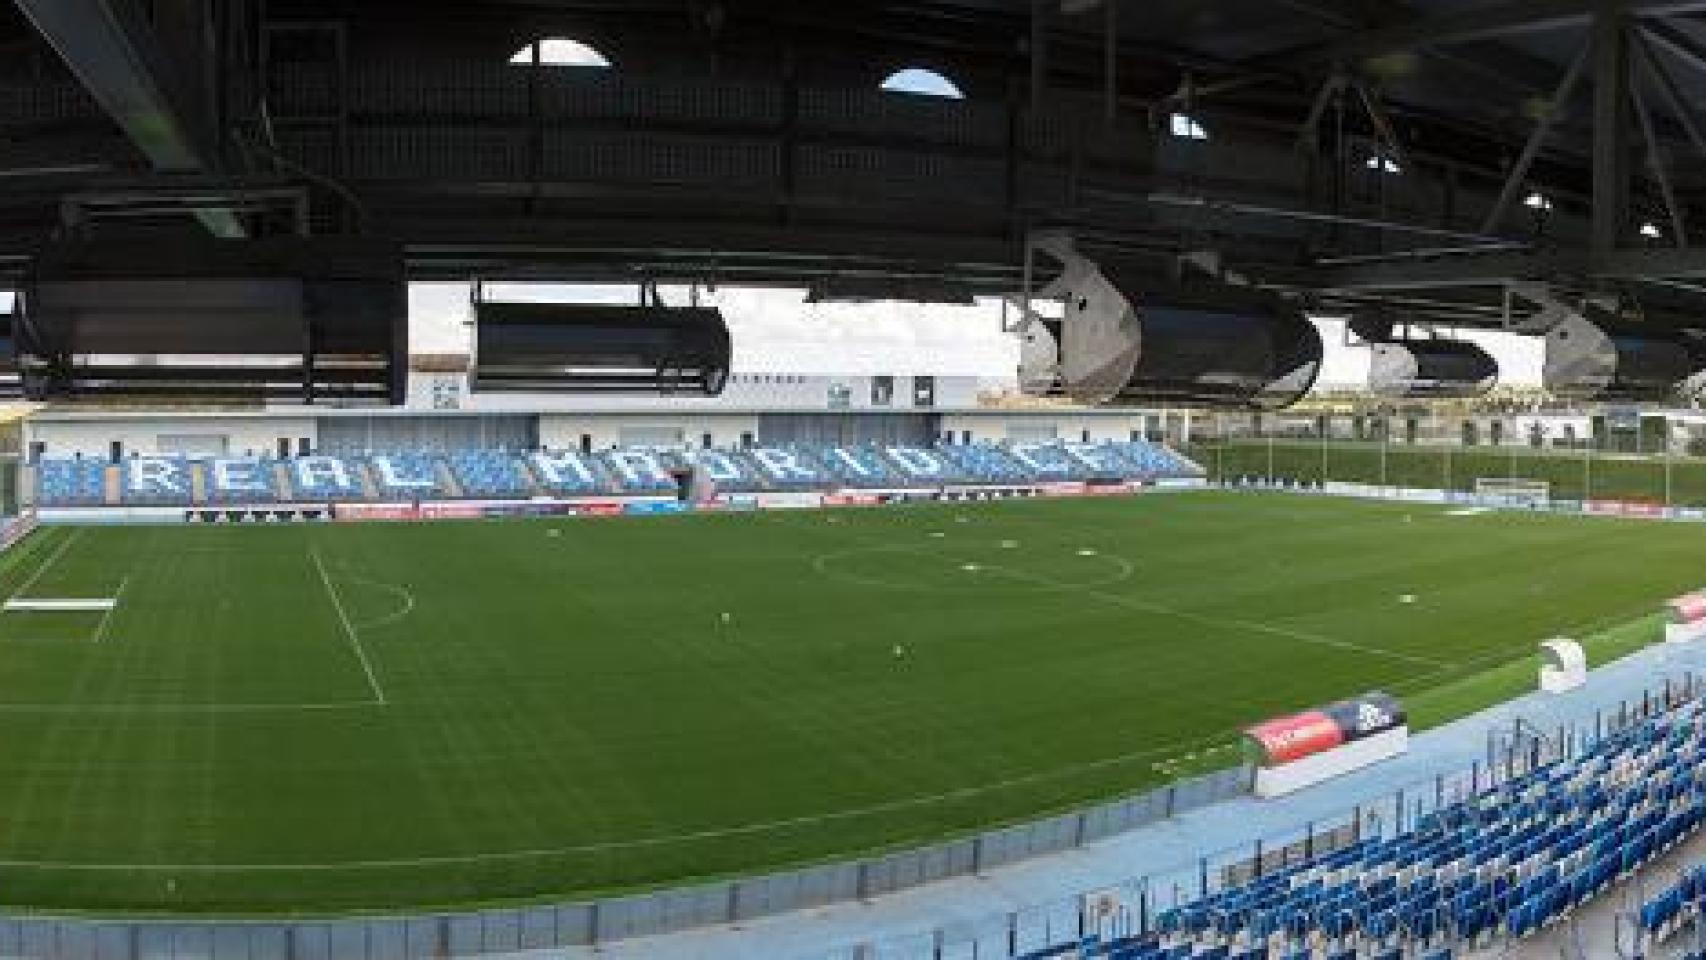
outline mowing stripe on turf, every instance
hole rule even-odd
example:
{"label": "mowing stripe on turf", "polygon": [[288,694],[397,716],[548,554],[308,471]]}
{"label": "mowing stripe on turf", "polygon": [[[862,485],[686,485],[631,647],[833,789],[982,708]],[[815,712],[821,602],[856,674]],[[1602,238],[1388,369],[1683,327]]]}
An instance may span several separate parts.
{"label": "mowing stripe on turf", "polygon": [[332,583],[317,549],[310,546],[309,554],[342,625],[346,637],[363,670],[370,688],[379,704],[385,704],[387,699],[355,627],[352,623]]}
{"label": "mowing stripe on turf", "polygon": [[104,642],[109,623],[122,598],[129,580],[128,576],[122,578],[117,589],[114,594],[114,601],[113,605],[104,610],[91,640],[96,643]]}
{"label": "mowing stripe on turf", "polygon": [[55,565],[82,533],[84,528],[77,527],[63,540],[59,546],[12,594],[13,598],[23,597],[34,584],[39,581],[46,571]]}
{"label": "mowing stripe on turf", "polygon": [[[84,714],[88,713],[111,714],[191,714],[318,711],[366,709],[388,706],[378,700],[353,700],[306,703],[148,703],[46,703],[0,702],[0,713]],[[32,642],[32,638],[16,638],[7,642]],[[38,642],[62,643],[65,641],[43,639]]]}
{"label": "mowing stripe on turf", "polygon": [[[1253,621],[1203,614],[1118,594],[1108,593],[1086,586],[983,561],[951,556],[920,547],[901,544],[883,544],[884,548],[944,559],[955,563],[970,564],[1020,580],[1026,580],[1054,590],[1074,592],[1115,605],[1190,621],[1209,626],[1247,630],[1312,644],[1347,650],[1441,670],[1453,668],[1452,663]],[[1117,558],[1129,566],[1129,560]],[[821,570],[814,559],[814,568]]]}
{"label": "mowing stripe on turf", "polygon": [[1259,632],[1294,640],[1367,654],[1440,669],[1450,668],[1453,664],[1400,652],[1247,620],[1201,614],[1153,602],[1078,586],[1071,583],[994,564],[982,563],[984,568],[1016,578],[1047,585],[1125,607],[1187,620],[1211,626],[1220,626]]}
{"label": "mowing stripe on turf", "polygon": [[1160,755],[1190,747],[1208,746],[1238,731],[1230,728],[1205,736],[1013,778],[926,795],[921,795],[863,807],[665,835],[554,847],[412,857],[363,859],[324,863],[88,863],[0,858],[0,868],[105,872],[130,870],[217,873],[266,872],[319,872],[340,870],[394,868],[526,859],[663,846],[709,839],[756,835],[775,830],[831,822],[966,799],[1012,787],[1035,783]]}

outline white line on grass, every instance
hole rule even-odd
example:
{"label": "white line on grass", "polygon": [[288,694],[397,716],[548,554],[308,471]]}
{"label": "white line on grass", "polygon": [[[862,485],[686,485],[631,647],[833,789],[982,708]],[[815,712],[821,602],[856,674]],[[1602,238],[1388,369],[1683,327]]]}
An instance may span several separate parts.
{"label": "white line on grass", "polygon": [[[1387,649],[1247,620],[1198,613],[1162,604],[1098,590],[1099,583],[1078,584],[1018,570],[998,564],[982,563],[980,568],[1020,580],[1026,580],[1049,589],[1074,592],[1109,603],[1208,625],[1258,632],[1306,643],[1346,650],[1432,668],[1437,671],[1451,669],[1455,664]],[[956,563],[965,563],[966,559],[915,546],[896,544],[870,549],[892,549],[934,557]],[[1124,564],[1129,575],[1131,562],[1112,554],[1097,553],[1097,559],[1118,561]],[[824,557],[812,561],[819,573],[828,573],[819,563]]]}
{"label": "white line on grass", "polygon": [[[202,704],[140,703],[101,703],[87,704],[0,702],[0,713],[143,714],[191,714],[322,711],[376,708],[387,705],[375,700],[360,700],[311,703],[206,703]],[[30,642],[39,638],[15,638],[6,642]]]}
{"label": "white line on grass", "polygon": [[350,645],[361,665],[371,690],[379,704],[385,704],[387,700],[363,645],[332,583],[317,549],[310,547],[309,553],[321,580],[332,602]]}
{"label": "white line on grass", "polygon": [[44,563],[35,570],[29,578],[12,593],[13,598],[23,597],[28,591],[43,575],[50,568],[65,554],[72,543],[80,536],[84,528],[74,528],[72,532],[48,558]]}
{"label": "white line on grass", "polygon": [[1069,582],[993,564],[985,564],[987,569],[1016,578],[1075,592],[1105,602],[1183,619],[1211,626],[1229,627],[1263,633],[1312,644],[1327,646],[1442,669],[1453,666],[1442,661],[1259,622],[1197,613],[1153,602],[1078,586]]}
{"label": "white line on grass", "polygon": [[514,860],[618,850],[648,848],[709,839],[762,834],[769,831],[837,821],[975,797],[990,792],[1148,758],[1189,747],[1202,747],[1232,734],[1230,728],[1202,738],[1179,741],[1142,750],[1007,779],[932,794],[909,797],[863,807],[673,834],[555,847],[383,859],[362,859],[331,863],[210,863],[166,864],[144,863],[93,863],[0,859],[0,868],[65,870],[89,872],[138,871],[165,871],[195,873],[307,872],[404,867]]}
{"label": "white line on grass", "polygon": [[109,622],[114,612],[122,599],[129,577],[125,576],[121,581],[114,595],[114,603],[104,611],[98,623],[94,634],[91,640],[96,643],[104,642]]}
{"label": "white line on grass", "polygon": [[390,625],[409,615],[416,606],[416,599],[412,592],[405,587],[394,584],[373,580],[350,574],[346,571],[342,574],[348,580],[382,590],[402,599],[403,603],[400,608],[375,619],[357,624],[358,628],[370,630]]}

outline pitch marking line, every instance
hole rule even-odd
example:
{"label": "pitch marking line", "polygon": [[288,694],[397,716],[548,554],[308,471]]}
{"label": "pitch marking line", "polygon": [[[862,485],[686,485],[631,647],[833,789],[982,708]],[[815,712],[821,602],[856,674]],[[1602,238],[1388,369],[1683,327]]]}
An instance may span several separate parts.
{"label": "pitch marking line", "polygon": [[[0,703],[0,713],[24,713],[121,714],[128,713],[151,714],[196,714],[322,711],[376,708],[385,705],[373,700],[313,703],[217,703],[197,704],[141,703],[75,704],[31,703]],[[15,642],[30,642],[31,638],[20,638]]]}
{"label": "pitch marking line", "polygon": [[385,704],[387,699],[358,633],[351,621],[333,585],[317,549],[310,546],[309,554],[328,595],[332,602],[351,648],[359,661],[370,687],[378,704]]}
{"label": "pitch marking line", "polygon": [[121,581],[113,597],[114,603],[104,611],[98,623],[90,642],[99,643],[104,642],[106,636],[108,625],[114,613],[122,600],[125,589],[128,584],[129,577],[125,576]]}
{"label": "pitch marking line", "polygon": [[12,598],[23,597],[34,584],[38,582],[48,569],[55,565],[82,533],[83,527],[74,528],[72,532],[47,559],[44,563],[35,570],[29,578],[12,593]]}
{"label": "pitch marking line", "polygon": [[402,600],[401,607],[373,620],[361,622],[355,625],[361,629],[371,630],[391,625],[410,615],[416,606],[416,596],[405,587],[398,585],[369,579],[351,574],[345,569],[341,574],[348,580],[384,591]]}
{"label": "pitch marking line", "polygon": [[[1306,643],[1353,651],[1444,671],[1455,667],[1451,663],[1253,621],[1197,613],[1161,604],[1097,590],[1098,583],[1078,584],[1020,571],[997,564],[979,563],[980,568],[1037,584],[1053,590],[1076,592],[1089,597],[1133,609],[1170,616],[1210,626],[1228,627],[1258,632]],[[958,563],[976,562],[935,552],[925,548],[894,544],[892,549],[926,555]],[[1130,561],[1105,553],[1097,553],[1097,559],[1114,559],[1125,564],[1129,577]],[[813,565],[821,574],[825,572],[818,562],[824,557],[815,558]]]}
{"label": "pitch marking line", "polygon": [[1453,666],[1442,661],[1276,626],[1255,621],[1201,614],[1153,602],[1076,586],[1066,582],[997,565],[985,564],[986,568],[1020,579],[1038,583],[1055,585],[1060,589],[1072,591],[1113,604],[1174,617],[1207,625],[1229,627],[1264,633],[1302,642],[1352,651],[1440,669]]}
{"label": "pitch marking line", "polygon": [[709,839],[760,834],[774,830],[843,820],[974,797],[1010,787],[1040,782],[1151,757],[1185,748],[1207,746],[1237,731],[1233,727],[1202,738],[1191,739],[1027,775],[933,794],[920,795],[863,807],[674,834],[555,847],[401,858],[352,860],[334,863],[203,863],[199,864],[93,863],[0,859],[0,868],[41,869],[90,872],[155,871],[214,873],[245,872],[318,872],[357,869],[393,868],[526,859],[616,850],[648,848]]}

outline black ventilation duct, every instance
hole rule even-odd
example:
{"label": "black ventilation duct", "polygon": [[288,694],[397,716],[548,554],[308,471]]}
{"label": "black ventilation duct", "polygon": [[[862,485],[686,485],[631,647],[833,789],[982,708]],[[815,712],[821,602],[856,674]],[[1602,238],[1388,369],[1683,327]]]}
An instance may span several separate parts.
{"label": "black ventilation duct", "polygon": [[401,247],[393,243],[349,238],[306,239],[293,237],[246,241],[176,236],[169,242],[122,239],[94,239],[52,244],[36,254],[22,290],[14,342],[25,395],[35,400],[125,396],[398,403],[405,399],[407,307]]}
{"label": "black ventilation duct", "polygon": [[476,344],[473,390],[578,393],[645,393],[714,396],[721,392],[727,380],[731,359],[731,340],[721,312],[713,308],[528,302],[501,302],[475,299]]}
{"label": "black ventilation duct", "polygon": [[1706,352],[1696,341],[1681,333],[1642,329],[1611,311],[1591,305],[1555,324],[1545,335],[1544,388],[1558,396],[1571,399],[1626,403],[1669,401],[1678,397],[1685,384],[1706,368]]}
{"label": "black ventilation duct", "polygon": [[1113,405],[1170,404],[1260,410],[1288,407],[1308,392],[1319,372],[1324,351],[1318,331],[1302,312],[1286,302],[1252,289],[1206,279],[1195,283],[1164,282],[1146,278],[1109,278],[1097,265],[1065,245],[1051,242],[1036,246],[1063,262],[1063,271],[1039,296],[1061,298],[1065,309],[1059,321],[1032,315],[1023,328],[1020,383],[1028,392],[1064,396],[1082,402]]}

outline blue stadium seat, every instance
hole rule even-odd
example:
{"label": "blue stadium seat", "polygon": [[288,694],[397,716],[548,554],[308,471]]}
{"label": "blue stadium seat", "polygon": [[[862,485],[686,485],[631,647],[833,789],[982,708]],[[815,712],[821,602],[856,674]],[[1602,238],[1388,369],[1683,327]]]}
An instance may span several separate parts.
{"label": "blue stadium seat", "polygon": [[[1402,833],[1359,838],[1346,846],[1160,911],[1145,931],[1105,943],[1064,942],[1025,957],[1071,955],[1081,957],[1320,957],[1451,960],[1457,948],[1498,938],[1523,939],[1557,921],[1580,903],[1696,832],[1706,820],[1706,721],[1699,702],[1690,702],[1593,743],[1579,756],[1542,765],[1420,818]],[[1633,918],[1646,947],[1699,920],[1706,894],[1705,865],[1683,871],[1672,885],[1647,898]]]}
{"label": "blue stadium seat", "polygon": [[596,458],[575,452],[544,450],[529,455],[526,459],[527,467],[540,487],[548,493],[561,496],[581,496],[610,492],[611,484],[604,467]]}
{"label": "blue stadium seat", "polygon": [[105,483],[106,463],[90,459],[44,459],[37,464],[37,501],[46,506],[98,505],[105,501],[106,491]]}
{"label": "blue stadium seat", "polygon": [[[293,499],[320,501],[376,497],[403,501],[461,495],[484,498],[520,498],[539,492],[565,496],[619,494],[661,495],[675,492],[678,483],[671,473],[691,464],[706,470],[721,491],[808,490],[975,484],[1009,485],[1113,477],[1201,476],[1201,469],[1163,446],[1141,442],[1084,444],[1055,442],[1022,444],[980,442],[935,446],[797,443],[771,444],[744,450],[619,448],[591,454],[545,451],[523,454],[487,449],[461,449],[443,454],[418,450],[373,453],[361,458],[315,455],[276,460],[249,457],[215,458],[193,462],[177,457],[134,457],[120,465],[120,502],[140,504],[188,504],[197,491],[209,503],[255,503]],[[38,472],[39,497],[43,504],[95,504],[104,501],[104,464],[94,459],[44,459]],[[281,467],[289,482],[279,482]]]}
{"label": "blue stadium seat", "polygon": [[361,468],[357,462],[325,454],[294,458],[286,464],[294,499],[317,501],[336,501],[357,499],[367,496],[361,481]]}
{"label": "blue stadium seat", "polygon": [[190,460],[177,456],[159,457],[130,457],[121,464],[119,482],[120,502],[129,505],[190,505],[194,488],[193,469]]}
{"label": "blue stadium seat", "polygon": [[614,484],[617,492],[629,494],[652,495],[672,493],[678,489],[678,482],[669,472],[682,466],[675,454],[648,448],[619,448],[600,453],[596,458],[603,463],[605,472]]}
{"label": "blue stadium seat", "polygon": [[530,495],[533,488],[518,458],[508,453],[494,450],[463,450],[450,453],[445,460],[456,483],[463,493],[471,497],[492,498],[521,497]]}
{"label": "blue stadium seat", "polygon": [[218,504],[268,503],[281,501],[277,473],[277,461],[265,458],[215,458],[203,461],[198,465],[201,472],[206,502]]}
{"label": "blue stadium seat", "polygon": [[410,500],[445,496],[449,493],[441,479],[439,468],[443,462],[441,457],[431,454],[405,452],[389,454],[376,454],[367,458],[368,471],[380,495],[390,499]]}

